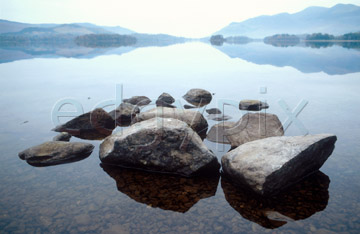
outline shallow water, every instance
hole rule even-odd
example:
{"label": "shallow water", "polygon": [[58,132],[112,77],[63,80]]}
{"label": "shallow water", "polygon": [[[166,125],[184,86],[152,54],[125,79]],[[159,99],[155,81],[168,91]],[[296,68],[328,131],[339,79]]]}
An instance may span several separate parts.
{"label": "shallow water", "polygon": [[[164,47],[132,48],[122,48],[82,59],[72,56],[29,57],[0,64],[0,131],[0,231],[6,233],[37,233],[48,232],[71,233],[226,233],[249,232],[303,233],[320,231],[324,233],[339,232],[357,233],[360,228],[360,158],[360,122],[359,113],[360,87],[359,50],[351,50],[336,46],[318,49],[298,47],[278,48],[258,43],[217,47],[195,42]],[[335,133],[338,138],[334,152],[321,169],[322,173],[289,192],[286,199],[281,197],[274,201],[263,201],[253,198],[221,177],[188,179],[128,170],[103,168],[98,157],[98,147],[101,141],[88,141],[96,146],[91,156],[79,162],[49,167],[36,168],[19,159],[18,153],[27,148],[52,139],[57,133],[50,131],[54,126],[51,115],[55,103],[64,98],[70,98],[78,101],[86,112],[105,100],[116,99],[116,85],[123,85],[123,96],[145,95],[155,100],[162,92],[168,92],[183,105],[185,101],[181,97],[191,88],[203,88],[216,94],[208,107],[216,107],[224,100],[238,102],[242,99],[258,99],[267,101],[270,106],[267,112],[277,114],[282,122],[288,117],[277,102],[282,98],[292,110],[302,99],[309,102],[298,117],[306,129],[302,129],[293,123],[286,131],[285,135],[300,135],[307,131],[311,134],[322,133]],[[208,147],[214,151],[219,159],[230,149],[228,145],[217,144],[204,140]],[[224,113],[237,121],[245,112],[231,106],[225,106]],[[280,54],[287,58],[288,63],[277,63]],[[264,62],[256,60],[254,56],[268,59]],[[268,88],[266,93],[259,92],[264,87]],[[85,141],[73,137],[70,141]],[[209,119],[209,125],[218,123]],[[270,223],[265,215],[273,219]],[[301,68],[295,64],[301,62]]]}

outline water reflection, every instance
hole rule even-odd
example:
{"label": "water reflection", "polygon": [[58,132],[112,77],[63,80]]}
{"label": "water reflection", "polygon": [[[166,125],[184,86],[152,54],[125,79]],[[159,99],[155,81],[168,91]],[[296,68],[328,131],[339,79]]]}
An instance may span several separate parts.
{"label": "water reflection", "polygon": [[[225,44],[220,47],[214,47],[230,57],[231,58],[239,58],[246,61],[261,65],[270,65],[278,67],[290,66],[304,73],[324,72],[330,75],[335,75],[360,72],[360,58],[359,45],[355,42],[351,43],[343,43],[343,47],[336,45],[327,48],[323,43],[321,46],[312,46],[318,49],[304,46],[306,45],[289,47],[276,47],[271,45],[267,45],[263,43],[252,43],[245,45],[233,45]],[[350,50],[349,48],[355,48]]]}
{"label": "water reflection", "polygon": [[109,166],[102,164],[100,165],[106,173],[116,181],[117,189],[134,200],[152,207],[184,213],[186,212],[200,200],[206,198],[215,196],[220,174],[217,174],[211,177],[197,177],[187,178],[171,175],[153,173],[142,171]]}
{"label": "water reflection", "polygon": [[290,221],[305,219],[326,208],[329,198],[329,194],[328,190],[330,182],[330,177],[319,171],[301,182],[293,186],[286,191],[270,198],[266,198],[260,197],[241,187],[236,187],[226,178],[222,176],[221,183],[225,196],[225,197],[229,204],[245,218],[258,224],[266,228],[272,229],[280,227]]}

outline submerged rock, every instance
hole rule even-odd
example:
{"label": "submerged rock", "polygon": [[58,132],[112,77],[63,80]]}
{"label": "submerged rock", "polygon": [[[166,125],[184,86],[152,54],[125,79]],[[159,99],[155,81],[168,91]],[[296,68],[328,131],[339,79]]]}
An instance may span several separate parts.
{"label": "submerged rock", "polygon": [[228,203],[232,207],[244,218],[256,223],[266,228],[274,229],[284,225],[289,222],[306,219],[316,213],[325,209],[328,203],[329,196],[328,187],[329,189],[330,180],[328,176],[321,172],[318,171],[282,192],[270,198],[258,196],[250,191],[245,187],[234,186],[227,178],[221,177],[221,185]]}
{"label": "submerged rock", "polygon": [[284,131],[282,125],[280,121],[276,115],[267,113],[247,113],[235,124],[233,128],[226,129],[225,134],[230,142],[232,147],[236,147],[247,142],[274,136],[284,136]]}
{"label": "submerged rock", "polygon": [[241,100],[239,104],[239,109],[242,110],[256,111],[260,111],[260,110],[269,108],[269,105],[267,103],[259,101],[260,100]]}
{"label": "submerged rock", "polygon": [[217,108],[209,108],[211,109],[207,109],[206,112],[209,114],[222,114],[221,110]]}
{"label": "submerged rock", "polygon": [[246,143],[229,152],[222,157],[222,168],[225,174],[229,176],[234,182],[244,184],[260,195],[271,195],[276,193],[297,182],[312,173],[318,170],[332,153],[336,139],[336,135],[324,134],[314,135],[288,137],[272,137]]}
{"label": "submerged rock", "polygon": [[107,112],[100,108],[97,109],[79,116],[71,120],[64,124],[60,125],[53,129],[53,131],[60,132],[67,132],[72,135],[84,139],[102,139],[107,136],[111,135],[112,131],[115,127],[115,123],[113,119]]}
{"label": "submerged rock", "polygon": [[134,96],[128,99],[124,99],[123,102],[125,103],[129,103],[133,105],[140,106],[145,106],[151,103],[151,101],[148,97],[144,96]]}
{"label": "submerged rock", "polygon": [[216,124],[212,126],[206,137],[207,140],[217,143],[227,144],[231,144],[230,143],[225,134],[225,130],[233,127],[236,123],[234,122],[221,122],[223,123]]}
{"label": "submerged rock", "polygon": [[106,138],[100,147],[100,160],[104,163],[159,172],[178,174],[186,176],[190,176],[196,174],[200,174],[206,171],[217,172],[220,166],[214,154],[208,150],[200,138],[186,123],[176,119],[168,118],[153,118],[133,125],[119,133]]}
{"label": "submerged rock", "polygon": [[27,161],[30,165],[37,166],[46,166],[62,164],[82,160],[90,155],[94,147],[93,145],[86,143],[74,142],[50,141],[37,146],[32,147],[23,151],[18,154],[20,158]]}
{"label": "submerged rock", "polygon": [[140,113],[140,111],[139,107],[136,106],[129,103],[121,103],[117,108],[109,113],[109,114],[119,127],[120,126],[126,126],[130,125],[132,120],[135,116],[136,114]]}
{"label": "submerged rock", "polygon": [[61,133],[54,137],[53,140],[54,141],[64,141],[68,142],[72,136],[68,133],[66,132],[61,132]]}
{"label": "submerged rock", "polygon": [[163,92],[165,93],[163,93],[159,96],[157,100],[162,101],[166,103],[171,104],[175,102],[175,100],[170,94]]}
{"label": "submerged rock", "polygon": [[195,131],[200,135],[205,135],[208,127],[208,124],[206,120],[201,113],[197,111],[177,109],[175,108],[157,107],[145,112],[143,112],[139,114],[133,119],[133,123],[139,122],[153,118],[157,117],[166,118],[171,118],[180,120],[186,123]]}
{"label": "submerged rock", "polygon": [[100,165],[108,175],[114,179],[118,190],[137,202],[142,203],[154,208],[159,208],[165,210],[170,210],[183,213],[187,212],[192,207],[196,204],[199,200],[214,196],[216,192],[219,180],[219,173],[217,173],[213,176],[199,176],[187,178],[173,175],[147,172],[138,170],[115,167],[102,164]]}
{"label": "submerged rock", "polygon": [[212,99],[212,97],[211,93],[203,89],[192,89],[188,91],[183,97],[186,101],[193,105],[202,107],[210,103]]}

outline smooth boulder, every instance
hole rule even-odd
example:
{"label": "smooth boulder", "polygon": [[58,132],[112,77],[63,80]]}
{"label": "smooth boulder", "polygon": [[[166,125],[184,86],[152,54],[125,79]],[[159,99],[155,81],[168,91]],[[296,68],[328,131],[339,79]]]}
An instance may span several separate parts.
{"label": "smooth boulder", "polygon": [[260,100],[241,100],[239,104],[239,109],[241,110],[256,111],[260,111],[260,110],[269,108],[269,105],[267,103],[259,101]]}
{"label": "smooth boulder", "polygon": [[88,157],[91,153],[94,147],[92,144],[76,142],[51,141],[50,141],[27,149],[19,153],[20,158],[27,161],[30,165],[37,166],[49,166],[78,161]]}
{"label": "smooth boulder", "polygon": [[201,174],[207,172],[217,172],[220,166],[214,154],[208,150],[200,138],[186,123],[176,119],[168,118],[153,118],[132,125],[126,129],[106,138],[100,146],[100,159],[103,163],[121,166],[165,173],[179,174],[185,176],[190,176],[196,174]]}
{"label": "smooth boulder", "polygon": [[169,94],[165,92],[163,93],[159,96],[157,100],[162,101],[166,103],[171,104],[175,102],[175,99]]}
{"label": "smooth boulder", "polygon": [[145,106],[151,103],[151,101],[148,97],[144,96],[134,96],[128,99],[124,99],[123,102],[125,103],[129,103],[133,105],[140,106]]}
{"label": "smooth boulder", "polygon": [[212,97],[211,93],[203,89],[192,89],[188,91],[183,97],[186,101],[193,105],[200,107],[204,106],[210,103],[212,99]]}
{"label": "smooth boulder", "polygon": [[136,115],[136,114],[140,113],[140,111],[139,107],[136,106],[129,103],[121,103],[117,108],[109,113],[109,114],[119,127],[120,126],[126,126],[130,125],[132,120]]}
{"label": "smooth boulder", "polygon": [[283,127],[280,121],[276,115],[267,113],[247,113],[231,128],[225,129],[225,134],[230,143],[233,148],[245,143],[252,141],[269,137],[278,136],[283,136],[284,132]]}
{"label": "smooth boulder", "polygon": [[261,195],[271,195],[281,191],[312,173],[317,171],[324,163],[331,154],[335,146],[334,145],[337,139],[335,135],[327,134],[320,134],[316,135],[271,137],[246,143],[229,152],[222,157],[222,169],[226,175],[236,183],[245,184],[255,192]]}
{"label": "smooth boulder", "polygon": [[102,139],[110,135],[115,127],[115,122],[111,116],[107,112],[100,108],[98,108],[92,111],[81,115],[69,121],[64,124],[60,125],[53,129],[53,131],[60,132],[67,132],[72,135],[84,139]]}
{"label": "smooth boulder", "polygon": [[202,135],[206,134],[207,128],[208,128],[208,124],[206,120],[200,112],[191,110],[184,110],[175,108],[157,107],[145,112],[143,112],[139,114],[133,119],[133,123],[139,122],[153,118],[157,117],[166,118],[172,118],[177,119],[183,121],[188,124],[191,128],[199,134]]}

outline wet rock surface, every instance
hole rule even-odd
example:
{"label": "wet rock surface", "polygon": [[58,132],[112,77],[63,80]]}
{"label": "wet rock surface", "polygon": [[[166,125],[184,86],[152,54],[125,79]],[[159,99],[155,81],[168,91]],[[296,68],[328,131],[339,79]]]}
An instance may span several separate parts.
{"label": "wet rock surface", "polygon": [[53,140],[54,141],[63,141],[68,142],[72,136],[68,133],[66,132],[61,132],[61,133],[54,137]]}
{"label": "wet rock surface", "polygon": [[242,110],[255,111],[259,111],[263,109],[268,109],[269,107],[269,105],[267,103],[259,101],[260,100],[241,100],[239,104],[239,109]]}
{"label": "wet rock surface", "polygon": [[211,109],[206,109],[206,112],[209,114],[222,114],[221,110],[217,108],[209,108]]}
{"label": "wet rock surface", "polygon": [[151,103],[151,101],[148,97],[144,96],[134,96],[128,99],[124,99],[123,102],[126,103],[127,103],[138,106],[145,106]]}
{"label": "wet rock surface", "polygon": [[153,118],[134,124],[128,128],[114,135],[107,137],[100,146],[100,160],[104,163],[152,171],[177,174],[188,176],[209,171],[210,173],[218,171],[220,166],[214,154],[208,150],[198,135],[184,122],[176,119],[168,118]]}
{"label": "wet rock surface", "polygon": [[260,195],[269,196],[274,194],[299,181],[310,174],[318,170],[324,163],[331,154],[335,146],[336,136],[328,134],[313,135],[289,137],[273,137],[246,143],[229,152],[222,157],[222,169],[226,175],[236,183],[243,184],[247,186]]}
{"label": "wet rock surface", "polygon": [[170,118],[172,118],[180,120],[186,123],[195,131],[200,135],[202,136],[207,133],[206,132],[208,127],[208,124],[206,120],[200,112],[191,110],[184,110],[172,108],[161,107],[157,107],[145,112],[143,112],[139,114],[133,119],[133,123],[142,122],[140,121],[148,120],[155,117]]}
{"label": "wet rock surface", "polygon": [[128,126],[130,125],[132,120],[135,116],[136,114],[140,113],[140,111],[139,107],[136,106],[129,103],[121,103],[116,109],[110,112],[109,113],[109,114],[119,127],[120,126]]}
{"label": "wet rock surface", "polygon": [[236,147],[247,142],[274,136],[284,136],[284,131],[282,125],[280,121],[276,115],[267,113],[248,113],[243,115],[241,119],[235,124],[233,128],[226,129],[225,133],[227,137],[230,142],[232,147]]}
{"label": "wet rock surface", "polygon": [[221,123],[213,125],[210,129],[206,137],[206,139],[212,142],[226,144],[230,144],[230,143],[225,134],[225,130],[233,127],[236,123],[237,122],[221,122]]}
{"label": "wet rock surface", "polygon": [[137,202],[142,203],[154,208],[160,208],[164,210],[170,210],[183,213],[187,212],[192,207],[200,200],[206,198],[214,196],[216,192],[219,180],[219,173],[209,177],[196,177],[186,178],[178,176],[168,175],[148,172],[131,169],[120,168],[101,164],[101,166],[106,173],[116,181],[116,185],[118,190]]}
{"label": "wet rock surface", "polygon": [[188,91],[183,97],[186,101],[193,105],[202,107],[210,103],[212,99],[212,97],[211,93],[203,89],[192,89]]}
{"label": "wet rock surface", "polygon": [[91,153],[94,147],[93,145],[86,143],[74,142],[50,141],[27,149],[19,153],[20,158],[27,161],[30,165],[37,166],[48,166],[61,164],[73,162],[81,160],[89,156]]}
{"label": "wet rock surface", "polygon": [[250,191],[245,187],[234,186],[232,182],[228,178],[222,177],[221,180],[221,185],[227,201],[241,216],[266,228],[270,229],[274,229],[284,225],[287,223],[308,218],[317,212],[324,210],[328,204],[329,196],[328,187],[329,189],[330,180],[328,176],[321,172],[318,171],[296,184],[290,187],[286,190],[270,198],[260,197]]}
{"label": "wet rock surface", "polygon": [[84,139],[89,139],[93,140],[98,139],[102,139],[107,136],[111,135],[112,131],[115,127],[115,122],[111,116],[107,112],[100,108],[97,109],[79,116],[71,120],[64,124],[60,125],[53,129],[53,131],[60,132],[67,132],[73,136]]}

